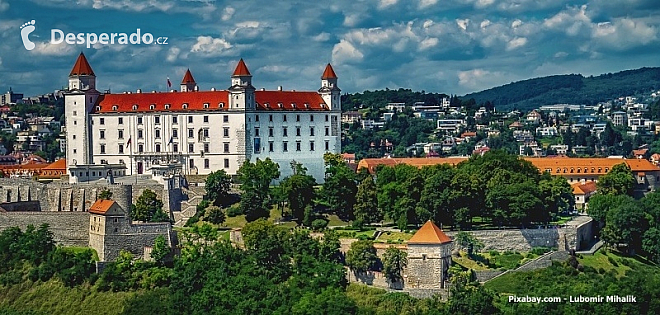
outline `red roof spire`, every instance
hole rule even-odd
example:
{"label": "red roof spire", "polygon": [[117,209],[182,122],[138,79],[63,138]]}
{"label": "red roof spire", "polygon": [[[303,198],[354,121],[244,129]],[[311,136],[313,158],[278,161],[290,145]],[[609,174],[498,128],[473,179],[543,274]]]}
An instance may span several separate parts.
{"label": "red roof spire", "polygon": [[325,80],[326,79],[337,79],[337,76],[334,71],[330,63],[328,63],[322,76],[321,79]]}
{"label": "red roof spire", "polygon": [[81,52],[76,61],[71,71],[70,76],[81,75],[89,75],[93,76],[95,75],[84,54]]}
{"label": "red roof spire", "polygon": [[232,76],[251,76],[251,75],[245,63],[242,58],[241,58],[238,63]]}
{"label": "red roof spire", "polygon": [[183,84],[194,83],[195,83],[195,81],[192,75],[190,70],[188,69],[185,74],[181,83]]}
{"label": "red roof spire", "polygon": [[441,244],[451,242],[451,239],[431,221],[429,219],[413,236],[408,242],[408,244]]}

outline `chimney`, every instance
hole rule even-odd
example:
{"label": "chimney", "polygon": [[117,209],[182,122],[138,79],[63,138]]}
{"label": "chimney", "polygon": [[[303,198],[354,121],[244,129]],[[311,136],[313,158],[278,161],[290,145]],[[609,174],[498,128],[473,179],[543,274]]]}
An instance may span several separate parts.
{"label": "chimney", "polygon": [[141,89],[137,89],[136,92],[137,93],[142,93],[142,90]]}
{"label": "chimney", "polygon": [[196,84],[194,87],[194,91],[199,91],[199,88]]}
{"label": "chimney", "polygon": [[265,91],[266,89],[262,87],[261,90],[261,91]]}
{"label": "chimney", "polygon": [[277,90],[280,91],[284,90],[283,89],[283,87],[282,86],[278,86]]}
{"label": "chimney", "polygon": [[213,87],[212,86],[211,91],[216,91],[216,89],[217,88]]}

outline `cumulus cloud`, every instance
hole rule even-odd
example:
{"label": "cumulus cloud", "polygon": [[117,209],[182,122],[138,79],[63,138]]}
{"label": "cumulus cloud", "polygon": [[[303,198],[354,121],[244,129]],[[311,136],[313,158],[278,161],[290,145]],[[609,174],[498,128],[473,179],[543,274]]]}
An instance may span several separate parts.
{"label": "cumulus cloud", "polygon": [[425,50],[434,47],[438,44],[439,41],[438,38],[430,37],[432,38],[426,38],[420,42],[419,46],[419,50]]}
{"label": "cumulus cloud", "polygon": [[222,38],[214,38],[210,36],[198,36],[196,42],[192,46],[190,52],[194,53],[198,53],[207,56],[216,56],[227,55],[230,50],[234,46]]}
{"label": "cumulus cloud", "polygon": [[508,51],[514,50],[523,46],[527,43],[527,39],[523,37],[516,37],[508,42],[506,48],[507,52]]}
{"label": "cumulus cloud", "polygon": [[4,0],[0,0],[0,12],[7,10],[9,8],[9,4]]}
{"label": "cumulus cloud", "polygon": [[235,9],[231,7],[228,6],[227,8],[226,6],[222,13],[221,18],[222,21],[226,21],[230,20],[233,16],[235,12]]}
{"label": "cumulus cloud", "polygon": [[30,53],[35,53],[40,55],[51,56],[65,56],[74,53],[77,49],[75,45],[70,45],[62,43],[60,44],[51,44],[49,40],[45,42],[37,42],[35,48]]}
{"label": "cumulus cloud", "polygon": [[422,9],[428,8],[434,5],[439,1],[437,0],[420,0],[419,4],[419,8]]}
{"label": "cumulus cloud", "polygon": [[349,42],[343,39],[333,47],[332,52],[332,57],[333,63],[341,64],[348,63],[356,61],[360,61],[363,59],[364,55]]}
{"label": "cumulus cloud", "polygon": [[177,60],[180,52],[180,49],[177,47],[171,47],[168,51],[166,59],[169,62],[173,62]]}
{"label": "cumulus cloud", "polygon": [[324,42],[329,40],[331,36],[330,34],[326,32],[322,32],[312,37],[313,40],[319,42]]}
{"label": "cumulus cloud", "polygon": [[398,0],[379,0],[378,9],[385,9],[392,6],[397,4]]}

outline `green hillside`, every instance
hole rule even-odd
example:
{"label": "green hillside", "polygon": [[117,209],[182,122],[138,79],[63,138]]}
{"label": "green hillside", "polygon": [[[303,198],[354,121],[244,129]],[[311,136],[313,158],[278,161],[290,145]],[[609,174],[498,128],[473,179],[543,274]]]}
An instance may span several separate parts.
{"label": "green hillside", "polygon": [[643,68],[599,75],[586,77],[579,74],[561,75],[550,76],[519,81],[475,93],[468,94],[460,98],[465,99],[473,98],[478,103],[491,102],[499,109],[509,109],[513,108],[528,110],[544,105],[557,104],[581,104],[592,105],[602,101],[606,101],[616,97],[633,95],[660,89],[660,68]]}

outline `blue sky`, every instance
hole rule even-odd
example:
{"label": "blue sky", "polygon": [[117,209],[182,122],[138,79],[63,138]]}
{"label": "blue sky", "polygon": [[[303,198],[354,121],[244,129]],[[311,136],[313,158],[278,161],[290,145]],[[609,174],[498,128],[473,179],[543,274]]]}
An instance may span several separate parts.
{"label": "blue sky", "polygon": [[[258,88],[274,89],[281,84],[285,89],[316,90],[325,64],[331,61],[339,78],[339,86],[345,92],[401,87],[459,95],[529,78],[555,74],[578,73],[592,75],[648,66],[660,66],[660,3],[656,0],[593,0],[575,1],[553,0],[435,0],[231,1],[183,0],[0,0],[0,93],[9,88],[30,95],[45,93],[64,86],[69,72],[80,50],[86,54],[97,76],[97,88],[120,92],[126,90],[165,90],[168,75],[176,88],[186,69],[190,68],[201,89],[226,89],[230,84],[229,77],[239,58],[244,58],[253,76],[253,85]],[[50,44],[50,29],[60,29],[66,33],[133,33],[138,28],[155,36],[167,36],[169,45],[95,45],[89,49],[82,45]],[[33,51],[26,51],[21,43],[20,26],[34,19],[36,29],[29,37],[37,46]]]}

